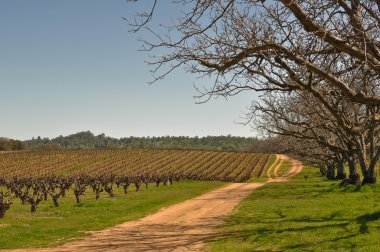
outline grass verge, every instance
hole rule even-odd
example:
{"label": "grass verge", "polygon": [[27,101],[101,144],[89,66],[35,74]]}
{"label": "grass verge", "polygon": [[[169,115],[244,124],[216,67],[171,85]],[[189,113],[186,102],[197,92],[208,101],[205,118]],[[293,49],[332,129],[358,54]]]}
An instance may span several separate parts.
{"label": "grass verge", "polygon": [[[245,199],[228,219],[226,225],[220,229],[220,236],[208,242],[208,250],[213,251],[340,251],[380,251],[380,185],[352,186],[345,188],[338,188],[338,182],[326,181],[318,172],[316,168],[305,167],[303,171],[286,183],[270,183],[254,191],[249,197]],[[310,177],[305,181],[304,174]]]}
{"label": "grass verge", "polygon": [[287,174],[291,168],[292,168],[293,164],[290,160],[284,160],[279,168],[278,172],[278,176],[283,176]]}
{"label": "grass verge", "polygon": [[56,208],[50,198],[48,202],[42,202],[39,206],[36,213],[30,213],[30,205],[21,205],[17,199],[10,210],[6,212],[5,218],[0,220],[0,249],[31,248],[57,246],[71,239],[75,239],[86,235],[86,231],[98,230],[118,224],[127,221],[137,219],[157,211],[161,208],[170,205],[195,197],[213,189],[220,187],[226,184],[222,182],[204,181],[182,181],[170,186],[161,186],[157,188],[152,184],[147,189],[143,188],[138,192],[134,192],[134,187],[125,195],[121,188],[115,190],[116,196],[110,199],[106,193],[102,193],[100,199],[95,200],[95,194],[88,188],[80,204],[75,204],[75,198],[71,190],[65,199],[60,198],[60,207]]}

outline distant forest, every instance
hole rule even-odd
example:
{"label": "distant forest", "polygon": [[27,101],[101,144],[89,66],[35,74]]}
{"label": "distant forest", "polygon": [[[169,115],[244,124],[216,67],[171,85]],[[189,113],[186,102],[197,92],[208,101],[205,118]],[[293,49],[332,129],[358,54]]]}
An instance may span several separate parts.
{"label": "distant forest", "polygon": [[258,140],[254,138],[237,137],[229,135],[225,136],[190,137],[186,136],[175,136],[153,137],[128,137],[119,139],[105,136],[105,134],[95,135],[89,131],[81,132],[67,136],[61,136],[51,139],[38,137],[23,142],[25,149],[40,150],[69,149],[98,149],[121,148],[148,148],[171,149],[199,149],[212,150],[235,151],[250,151],[254,145]]}
{"label": "distant forest", "polygon": [[0,138],[0,151],[8,151],[25,150],[26,148],[26,147],[25,143],[19,140],[9,139],[1,137]]}

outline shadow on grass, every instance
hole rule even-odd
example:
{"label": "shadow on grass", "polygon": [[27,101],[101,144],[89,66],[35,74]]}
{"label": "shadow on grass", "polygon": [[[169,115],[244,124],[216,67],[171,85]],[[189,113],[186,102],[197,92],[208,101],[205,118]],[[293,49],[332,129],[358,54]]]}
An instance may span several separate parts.
{"label": "shadow on grass", "polygon": [[[328,237],[328,229],[333,228],[344,229],[341,231],[348,232],[347,226],[349,225],[350,221],[346,219],[340,219],[336,220],[334,215],[323,219],[291,219],[285,220],[267,219],[262,222],[258,220],[257,225],[263,224],[267,227],[260,227],[235,231],[226,232],[209,240],[209,242],[217,242],[225,240],[249,240],[255,243],[267,242],[273,236],[281,234],[286,237],[290,237],[296,233],[312,232],[318,230],[322,231],[326,230],[326,239],[314,241],[314,242],[309,241],[291,245],[285,245],[279,248],[280,250],[295,249],[307,249],[317,244],[335,242],[342,240],[348,240],[358,235],[357,233],[352,233],[344,236],[334,237]],[[278,228],[277,225],[285,226],[288,224],[293,224],[296,223],[304,226],[296,227],[290,227]],[[355,248],[356,244],[350,244],[351,248]],[[272,224],[275,226],[269,227],[267,224]]]}
{"label": "shadow on grass", "polygon": [[[363,246],[363,240],[376,236],[379,226],[370,223],[380,220],[380,211],[373,211],[376,204],[371,205],[368,199],[373,199],[379,189],[377,186],[351,186],[344,188],[339,187],[337,182],[321,182],[319,178],[310,175],[309,180],[292,179],[292,183],[286,184],[269,185],[258,189],[250,196],[236,214],[230,218],[221,235],[208,241],[222,247],[225,243],[236,244],[240,242],[244,243],[253,251],[257,248],[261,250],[267,248],[278,250],[313,250],[317,248],[332,249],[355,249]],[[288,210],[290,204],[292,208],[300,209],[299,211]],[[250,208],[256,210],[251,212]]]}
{"label": "shadow on grass", "polygon": [[[262,244],[270,242],[275,243],[278,238],[289,237],[289,238],[301,235],[319,235],[318,239],[302,239],[285,244],[275,244],[279,250],[309,250],[324,243],[336,244],[340,241],[346,244],[345,248],[354,248],[358,245],[350,240],[359,235],[369,233],[369,222],[380,220],[380,211],[370,214],[354,215],[354,219],[344,214],[345,209],[324,209],[323,217],[319,212],[305,216],[296,216],[294,210],[288,213],[285,205],[278,204],[278,189],[273,187],[259,188],[252,194],[257,195],[250,199],[273,199],[274,206],[266,205],[265,211],[244,215],[232,216],[228,222],[231,223],[230,229],[222,233],[208,232],[208,230],[216,230],[224,219],[207,217],[206,225],[194,223],[175,224],[171,223],[163,223],[159,225],[138,226],[128,229],[116,229],[110,233],[102,235],[98,241],[82,244],[80,248],[95,251],[103,251],[105,246],[110,246],[114,248],[128,248],[132,251],[161,250],[173,250],[179,247],[186,247],[199,244],[206,240],[210,242],[229,240],[236,242],[240,240],[248,240],[256,244]],[[288,199],[300,194],[308,198],[315,193],[328,193],[324,187],[313,189],[311,184],[298,184],[281,188],[281,195],[287,195]],[[352,231],[351,224],[359,224],[358,230]],[[316,206],[314,200],[311,208]],[[293,191],[285,190],[291,187]],[[264,249],[259,246],[260,251]],[[249,224],[248,227],[242,224]],[[331,232],[332,228],[336,232]],[[151,237],[147,241],[146,237]],[[109,242],[112,237],[112,243]]]}
{"label": "shadow on grass", "polygon": [[[349,221],[341,221],[338,223],[328,223],[329,220],[335,221],[333,216],[320,221],[324,224],[309,222],[309,220],[300,219],[292,221],[304,222],[306,225],[302,227],[289,227],[283,228],[267,227],[260,227],[253,229],[247,229],[239,231],[233,231],[222,234],[207,231],[210,230],[216,230],[223,218],[215,217],[206,217],[208,224],[203,225],[194,223],[192,224],[187,223],[183,225],[169,223],[155,224],[142,226],[136,225],[130,228],[115,228],[110,232],[99,235],[96,240],[92,240],[87,236],[87,242],[74,244],[75,248],[85,251],[104,251],[104,248],[108,248],[116,249],[127,248],[133,251],[156,251],[167,250],[171,251],[180,248],[193,248],[192,246],[199,244],[205,241],[214,242],[229,239],[249,239],[254,242],[261,242],[261,240],[276,234],[283,233],[286,235],[292,232],[302,232],[313,231],[318,229],[335,228],[345,228],[349,223]],[[302,250],[319,243],[328,242],[335,242],[341,240],[349,239],[357,235],[355,234],[349,234],[344,236],[328,238],[322,241],[308,242],[299,243],[281,247],[280,250],[293,249],[298,249]],[[61,247],[60,249],[74,248],[70,247]],[[274,218],[271,223],[278,223]],[[351,244],[352,249],[357,245]],[[149,237],[148,241],[145,237]]]}
{"label": "shadow on grass", "polygon": [[359,230],[361,234],[369,233],[368,227],[368,223],[372,221],[375,221],[380,219],[380,211],[377,211],[377,212],[370,214],[368,214],[362,215],[356,218],[357,223],[360,224],[360,230]]}

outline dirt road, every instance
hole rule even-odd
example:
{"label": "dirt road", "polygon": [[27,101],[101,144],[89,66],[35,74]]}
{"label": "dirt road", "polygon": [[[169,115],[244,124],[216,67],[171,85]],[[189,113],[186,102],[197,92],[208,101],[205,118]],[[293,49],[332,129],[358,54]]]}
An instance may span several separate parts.
{"label": "dirt road", "polygon": [[[73,242],[68,243],[58,248],[37,250],[35,249],[28,251],[121,251],[202,251],[205,240],[216,235],[216,228],[223,223],[224,218],[246,197],[255,189],[264,185],[265,183],[233,183],[223,188],[215,190],[190,200],[162,209],[156,213],[135,221],[126,222],[116,226],[93,233],[89,236]],[[274,182],[284,182],[290,177],[298,173],[302,170],[302,164],[293,160],[293,166],[284,177],[271,178],[267,183]],[[279,160],[289,159],[282,155],[276,155]],[[14,252],[27,250],[11,250]]]}

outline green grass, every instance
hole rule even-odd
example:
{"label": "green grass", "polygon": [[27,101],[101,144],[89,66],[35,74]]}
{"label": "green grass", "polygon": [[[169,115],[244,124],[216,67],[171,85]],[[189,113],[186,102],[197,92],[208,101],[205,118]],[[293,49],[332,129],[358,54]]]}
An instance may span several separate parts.
{"label": "green grass", "polygon": [[277,160],[277,161],[273,166],[270,172],[270,177],[274,178],[275,176],[276,178],[275,172],[274,174],[276,167],[280,164],[281,164],[280,167],[281,169],[281,167],[284,162],[285,161],[283,161],[280,159]]}
{"label": "green grass", "polygon": [[290,160],[284,160],[278,170],[278,176],[282,176],[286,175],[288,171],[292,168],[293,164]]}
{"label": "green grass", "polygon": [[70,191],[65,199],[60,198],[60,207],[56,208],[53,204],[51,199],[40,204],[36,213],[30,213],[30,205],[21,205],[18,199],[8,212],[6,212],[5,218],[0,219],[0,249],[29,248],[55,246],[61,244],[70,239],[74,239],[86,235],[85,231],[98,230],[123,222],[140,218],[156,211],[163,207],[189,199],[226,184],[222,182],[198,181],[182,181],[170,186],[156,188],[152,183],[148,189],[143,188],[138,192],[134,192],[134,185],[126,196],[121,188],[116,190],[116,197],[110,198],[107,193],[102,193],[100,200],[95,200],[95,195],[89,187],[81,203],[77,206],[72,190]]}
{"label": "green grass", "polygon": [[[344,188],[338,188],[338,182],[325,181],[316,168],[305,167],[303,171],[288,182],[282,183],[270,183],[256,190],[247,198],[241,204],[227,220],[226,224],[220,229],[220,235],[209,242],[207,247],[211,251],[341,251],[380,251],[380,185],[368,185],[363,187],[351,186]],[[305,174],[309,176],[308,181],[303,180]]]}

